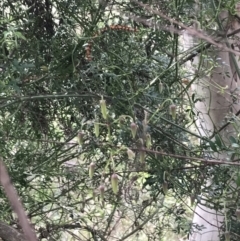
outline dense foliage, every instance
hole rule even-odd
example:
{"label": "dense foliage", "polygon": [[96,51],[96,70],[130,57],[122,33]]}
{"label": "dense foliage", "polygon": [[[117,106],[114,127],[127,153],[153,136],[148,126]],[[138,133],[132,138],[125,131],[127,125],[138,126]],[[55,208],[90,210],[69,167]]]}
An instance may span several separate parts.
{"label": "dense foliage", "polygon": [[[217,138],[213,141],[194,132],[195,122],[198,115],[193,108],[195,102],[200,101],[195,94],[188,91],[195,78],[184,67],[184,59],[193,53],[191,49],[185,53],[180,45],[180,35],[162,29],[173,25],[170,21],[146,10],[135,2],[127,1],[62,1],[23,0],[19,1],[1,1],[0,38],[1,42],[0,55],[1,92],[0,103],[1,118],[0,127],[1,134],[0,149],[13,183],[17,190],[31,221],[34,225],[39,239],[52,237],[56,240],[97,240],[162,240],[169,237],[186,236],[191,229],[191,202],[200,201],[201,192],[214,193],[214,198],[209,196],[209,202],[219,208],[219,201],[227,188],[230,172],[228,167],[214,166],[191,160],[190,156],[202,158],[206,150],[217,151],[226,150],[226,146]],[[188,25],[192,24],[194,1],[179,1],[143,1],[167,16]],[[18,225],[2,189],[0,193],[1,207],[1,221],[11,225]],[[216,17],[213,13],[217,11],[208,2],[201,5],[203,12],[209,18],[205,19],[202,15],[197,19],[207,31],[205,20],[211,23],[210,27],[215,28]],[[206,178],[214,174],[216,186],[209,188],[205,184]],[[231,10],[234,5],[227,2],[218,7]],[[200,52],[205,43],[201,42],[199,46]],[[232,138],[236,146],[239,140]],[[177,25],[173,24],[176,29],[181,30]]]}

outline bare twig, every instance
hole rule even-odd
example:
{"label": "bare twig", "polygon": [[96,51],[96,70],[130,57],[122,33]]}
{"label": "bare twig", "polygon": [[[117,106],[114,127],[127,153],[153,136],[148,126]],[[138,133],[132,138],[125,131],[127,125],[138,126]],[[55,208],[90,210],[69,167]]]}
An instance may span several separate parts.
{"label": "bare twig", "polygon": [[[240,52],[234,50],[230,48],[227,48],[224,44],[217,42],[205,33],[202,31],[197,30],[193,28],[189,27],[184,24],[169,17],[164,14],[160,11],[152,9],[152,8],[145,4],[143,4],[135,0],[132,0],[132,1],[148,11],[149,12],[157,15],[167,20],[171,23],[176,25],[182,28],[182,30],[186,30],[189,35],[195,36],[221,49],[222,50],[230,52],[240,56]],[[160,25],[156,23],[152,23],[145,19],[138,17],[130,15],[128,17],[144,24],[150,27],[154,27],[156,29],[164,30],[178,34],[182,33],[181,32],[180,30],[173,27],[160,26]]]}
{"label": "bare twig", "polygon": [[17,193],[17,192],[11,182],[7,170],[3,161],[1,157],[0,160],[0,182],[3,187],[7,197],[12,207],[13,211],[15,211],[18,217],[21,228],[22,227],[26,241],[37,241],[37,239],[36,235],[31,226],[27,218],[27,216],[24,210],[24,208]]}
{"label": "bare twig", "polygon": [[[182,65],[188,61],[193,59],[195,57],[200,53],[205,50],[210,48],[212,45],[209,43],[206,44],[206,45],[202,47],[202,46],[197,50],[196,51],[185,58],[181,60],[179,64]],[[226,35],[226,37],[230,37],[235,35],[239,33],[240,31],[240,29],[237,29],[233,31]]]}
{"label": "bare twig", "polygon": [[240,163],[233,162],[221,160],[212,159],[212,160],[205,159],[201,158],[186,156],[179,155],[158,151],[142,148],[140,149],[136,148],[132,148],[132,150],[137,151],[144,151],[148,153],[152,153],[157,155],[168,156],[176,158],[191,161],[189,160],[194,161],[210,164],[221,165],[225,164],[226,165],[240,166]]}
{"label": "bare twig", "polygon": [[93,237],[97,236],[103,241],[107,241],[107,239],[98,231],[88,226],[82,226],[81,224],[77,223],[73,224],[68,224],[54,225],[52,224],[48,226],[48,228],[50,232],[55,230],[64,229],[84,229],[91,233]]}

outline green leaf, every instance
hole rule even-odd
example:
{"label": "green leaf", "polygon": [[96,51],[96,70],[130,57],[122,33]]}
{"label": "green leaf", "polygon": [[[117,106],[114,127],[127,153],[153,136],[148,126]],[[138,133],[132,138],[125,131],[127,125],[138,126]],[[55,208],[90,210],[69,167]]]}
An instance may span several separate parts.
{"label": "green leaf", "polygon": [[21,38],[19,39],[27,40],[23,35],[21,32],[16,32],[14,33],[16,37]]}
{"label": "green leaf", "polygon": [[209,142],[210,146],[213,151],[217,152],[217,148],[214,142],[210,141]]}
{"label": "green leaf", "polygon": [[194,104],[195,98],[195,93],[192,94],[192,100]]}
{"label": "green leaf", "polygon": [[216,134],[215,139],[215,143],[220,149],[222,146],[222,142],[218,134],[217,136]]}
{"label": "green leaf", "polygon": [[231,143],[237,143],[237,140],[232,136],[229,137]]}
{"label": "green leaf", "polygon": [[234,148],[239,148],[239,145],[237,143],[233,143],[231,146]]}

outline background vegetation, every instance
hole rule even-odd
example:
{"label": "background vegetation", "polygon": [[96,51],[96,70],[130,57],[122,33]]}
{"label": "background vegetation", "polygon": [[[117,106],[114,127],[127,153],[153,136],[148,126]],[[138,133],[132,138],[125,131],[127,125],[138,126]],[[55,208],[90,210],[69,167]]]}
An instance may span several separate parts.
{"label": "background vegetation", "polygon": [[[177,240],[187,239],[188,234],[191,230],[191,221],[194,204],[201,201],[201,194],[205,193],[208,198],[207,202],[212,204],[217,208],[222,208],[220,200],[225,197],[231,174],[230,166],[210,164],[205,160],[211,159],[211,153],[226,150],[237,156],[239,140],[232,137],[233,146],[226,146],[216,134],[215,140],[201,136],[196,130],[195,123],[199,113],[195,112],[194,105],[199,100],[196,94],[191,92],[191,84],[199,77],[183,67],[185,63],[196,50],[184,51],[181,45],[181,37],[178,33],[182,28],[157,14],[148,11],[134,1],[93,1],[29,0],[13,1],[3,0],[0,4],[1,13],[0,22],[0,73],[1,79],[0,114],[0,152],[8,169],[10,177],[20,196],[28,216],[34,226],[39,240],[165,240],[169,238]],[[217,13],[225,8],[234,15],[235,1],[200,1],[201,11],[199,15],[195,15],[195,2],[183,0],[162,1],[141,1],[172,19],[189,26],[196,20],[200,23],[202,29],[213,36],[217,28]],[[0,193],[1,211],[1,221],[21,231],[18,221],[11,209],[2,189]],[[232,209],[230,208],[229,219],[237,237],[239,226],[236,222],[235,212],[238,204],[234,198]],[[207,58],[206,42],[200,41],[197,51]],[[216,185],[210,187],[206,186],[206,180],[212,176]],[[112,189],[112,179],[118,180],[118,190]],[[203,72],[213,68],[213,63],[208,68],[201,66]],[[175,33],[165,29],[175,27]],[[132,133],[137,125],[136,136]],[[106,105],[107,114],[103,111]]]}

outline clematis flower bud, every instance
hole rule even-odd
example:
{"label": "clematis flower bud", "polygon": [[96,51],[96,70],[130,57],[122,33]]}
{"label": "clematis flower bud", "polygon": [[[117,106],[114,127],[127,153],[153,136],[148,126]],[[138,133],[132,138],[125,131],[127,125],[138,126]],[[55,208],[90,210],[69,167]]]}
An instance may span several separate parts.
{"label": "clematis flower bud", "polygon": [[135,138],[136,137],[137,129],[138,127],[136,123],[131,123],[130,129],[131,128],[132,137]]}
{"label": "clematis flower bud", "polygon": [[146,133],[148,127],[147,122],[147,120],[145,119],[142,121],[143,133]]}
{"label": "clematis flower bud", "polygon": [[168,184],[165,180],[163,183],[163,186],[162,186],[164,194],[166,195],[168,191]]}
{"label": "clematis flower bud", "polygon": [[149,116],[149,114],[145,109],[144,111],[144,120],[147,125],[148,118]]}
{"label": "clematis flower bud", "polygon": [[145,151],[140,151],[140,162],[143,163],[145,161],[146,153]]}
{"label": "clematis flower bud", "polygon": [[99,190],[100,194],[100,198],[103,202],[104,198],[104,195],[105,187],[102,185],[100,185]]}
{"label": "clematis flower bud", "polygon": [[150,148],[152,144],[151,143],[151,137],[149,133],[146,135],[146,147],[149,149]]}
{"label": "clematis flower bud", "polygon": [[176,105],[172,104],[172,106],[171,104],[169,108],[170,112],[170,116],[171,115],[173,120],[177,119],[176,118]]}
{"label": "clematis flower bud", "polygon": [[82,145],[83,143],[84,132],[80,131],[78,134],[78,141],[79,145]]}
{"label": "clematis flower bud", "polygon": [[118,178],[117,174],[113,173],[115,174],[112,174],[111,179],[112,189],[115,194],[117,194],[118,190]]}
{"label": "clematis flower bud", "polygon": [[140,138],[138,139],[136,144],[138,148],[143,148],[144,144],[143,140],[144,139]]}
{"label": "clematis flower bud", "polygon": [[182,83],[186,85],[187,85],[191,82],[187,79],[182,79]]}
{"label": "clematis flower bud", "polygon": [[99,135],[99,123],[98,122],[94,122],[94,128],[95,136],[98,137]]}
{"label": "clematis flower bud", "polygon": [[225,233],[225,241],[230,241],[230,233],[231,232],[227,231]]}
{"label": "clematis flower bud", "polygon": [[240,221],[240,209],[238,207],[236,211],[237,220]]}
{"label": "clematis flower bud", "polygon": [[162,82],[159,82],[159,87],[158,85],[159,91],[160,95],[163,91],[163,89],[164,87]]}
{"label": "clematis flower bud", "polygon": [[107,112],[106,101],[103,99],[101,99],[100,102],[101,111],[102,115],[105,120],[107,119]]}
{"label": "clematis flower bud", "polygon": [[92,180],[92,178],[94,174],[95,167],[95,163],[91,163],[89,166],[89,176]]}
{"label": "clematis flower bud", "polygon": [[134,160],[135,158],[135,153],[131,150],[128,148],[127,151],[128,157],[130,160]]}
{"label": "clematis flower bud", "polygon": [[195,194],[191,194],[190,197],[190,201],[192,207],[194,203],[196,197]]}
{"label": "clematis flower bud", "polygon": [[92,196],[94,202],[96,198],[96,191],[94,190],[92,190]]}
{"label": "clematis flower bud", "polygon": [[108,132],[107,135],[109,141],[111,138],[111,129],[109,124],[107,124],[107,130]]}
{"label": "clematis flower bud", "polygon": [[120,116],[119,119],[119,124],[122,125],[124,124],[125,120],[124,116]]}

